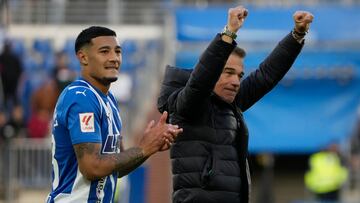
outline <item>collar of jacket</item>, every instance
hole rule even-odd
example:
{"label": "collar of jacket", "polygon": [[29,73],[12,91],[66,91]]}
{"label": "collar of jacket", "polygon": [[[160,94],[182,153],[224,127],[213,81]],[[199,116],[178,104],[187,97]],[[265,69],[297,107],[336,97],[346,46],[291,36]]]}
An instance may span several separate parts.
{"label": "collar of jacket", "polygon": [[226,105],[230,108],[234,110],[235,112],[239,113],[241,112],[239,108],[237,108],[234,102],[230,103],[229,103],[225,101],[219,96],[214,92],[212,92],[210,97],[216,102],[220,104],[221,105]]}

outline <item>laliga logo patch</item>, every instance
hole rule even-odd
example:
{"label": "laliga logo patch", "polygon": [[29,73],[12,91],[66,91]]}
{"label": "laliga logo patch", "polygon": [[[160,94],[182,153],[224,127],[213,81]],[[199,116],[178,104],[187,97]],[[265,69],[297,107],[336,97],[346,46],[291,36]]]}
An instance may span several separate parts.
{"label": "laliga logo patch", "polygon": [[80,126],[81,132],[95,132],[94,121],[94,114],[92,113],[81,113],[79,114],[80,122]]}

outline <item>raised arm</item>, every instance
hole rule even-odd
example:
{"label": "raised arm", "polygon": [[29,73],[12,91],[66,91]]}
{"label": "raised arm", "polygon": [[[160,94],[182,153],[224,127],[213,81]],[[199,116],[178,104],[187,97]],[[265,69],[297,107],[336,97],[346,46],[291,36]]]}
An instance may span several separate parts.
{"label": "raised arm", "polygon": [[248,13],[248,11],[242,5],[234,8],[230,8],[228,12],[228,20],[223,32],[215,37],[201,56],[185,87],[177,94],[170,98],[170,103],[172,103],[175,110],[181,115],[186,116],[190,116],[195,113],[196,115],[196,110],[202,105],[204,100],[211,95],[216,84],[222,72],[228,58],[236,45],[235,39],[237,31],[241,28]]}
{"label": "raised arm", "polygon": [[183,130],[176,125],[166,124],[167,112],[164,112],[156,126],[154,121],[150,122],[144,132],[144,134],[138,146],[127,149],[118,154],[101,154],[101,143],[85,143],[75,144],[74,147],[80,170],[85,177],[90,180],[95,180],[106,176],[116,171],[122,176],[126,175],[142,164],[145,160],[153,154],[161,150],[166,150],[169,142],[173,142],[176,137]]}
{"label": "raised arm", "polygon": [[261,63],[258,69],[253,72],[241,82],[240,90],[235,100],[236,104],[240,107],[242,111],[245,111],[266,94],[273,89],[289,70],[296,59],[302,48],[304,43],[304,37],[308,31],[310,24],[313,19],[313,15],[306,11],[296,11],[293,16],[294,22],[294,29],[283,39],[279,43],[266,59]]}

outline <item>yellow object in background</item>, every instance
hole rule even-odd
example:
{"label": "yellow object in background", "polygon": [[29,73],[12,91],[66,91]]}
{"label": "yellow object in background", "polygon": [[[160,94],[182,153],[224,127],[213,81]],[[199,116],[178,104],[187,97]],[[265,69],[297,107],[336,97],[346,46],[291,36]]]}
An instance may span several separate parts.
{"label": "yellow object in background", "polygon": [[305,175],[305,184],[308,189],[313,192],[319,194],[331,192],[340,189],[347,179],[348,175],[347,169],[341,165],[341,162],[339,157],[336,153],[332,152],[320,152],[313,154],[310,158],[310,169]]}

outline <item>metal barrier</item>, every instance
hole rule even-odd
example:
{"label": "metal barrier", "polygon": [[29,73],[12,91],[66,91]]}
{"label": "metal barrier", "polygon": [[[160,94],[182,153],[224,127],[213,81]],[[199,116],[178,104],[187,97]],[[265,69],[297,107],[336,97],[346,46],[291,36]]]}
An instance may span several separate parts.
{"label": "metal barrier", "polygon": [[8,141],[6,141],[2,148],[2,166],[1,164],[2,172],[2,181],[5,186],[3,189],[5,193],[5,200],[8,202],[13,202],[16,198],[18,192],[22,189],[43,189],[50,188],[51,184],[51,140],[46,138],[46,139],[15,138]]}
{"label": "metal barrier", "polygon": [[131,0],[94,0],[90,1],[86,0],[60,0],[55,1],[43,0],[32,1],[24,0],[4,0],[7,17],[10,24],[26,23],[31,24],[162,24],[164,20],[163,16],[165,11],[164,7],[165,3],[161,0],[139,0],[135,1]]}
{"label": "metal barrier", "polygon": [[[9,19],[4,23],[11,24],[88,24],[163,24],[165,21],[165,13],[174,7],[181,6],[193,6],[202,7],[229,4],[231,5],[238,4],[238,1],[232,0],[135,0],[94,0],[90,1],[86,0],[38,0],[34,1],[24,0],[2,0],[4,6],[6,10],[4,13],[8,15],[5,19]],[[341,5],[352,5],[359,4],[359,0],[294,0],[290,1],[284,0],[243,0],[241,4],[263,7],[273,6],[284,7],[297,5],[314,6],[334,4]],[[0,2],[0,12],[2,5]]]}
{"label": "metal barrier", "polygon": [[12,164],[10,164],[10,171],[15,179],[21,187],[48,187],[51,183],[51,139],[23,139],[16,139],[11,143],[10,148],[10,160]]}

